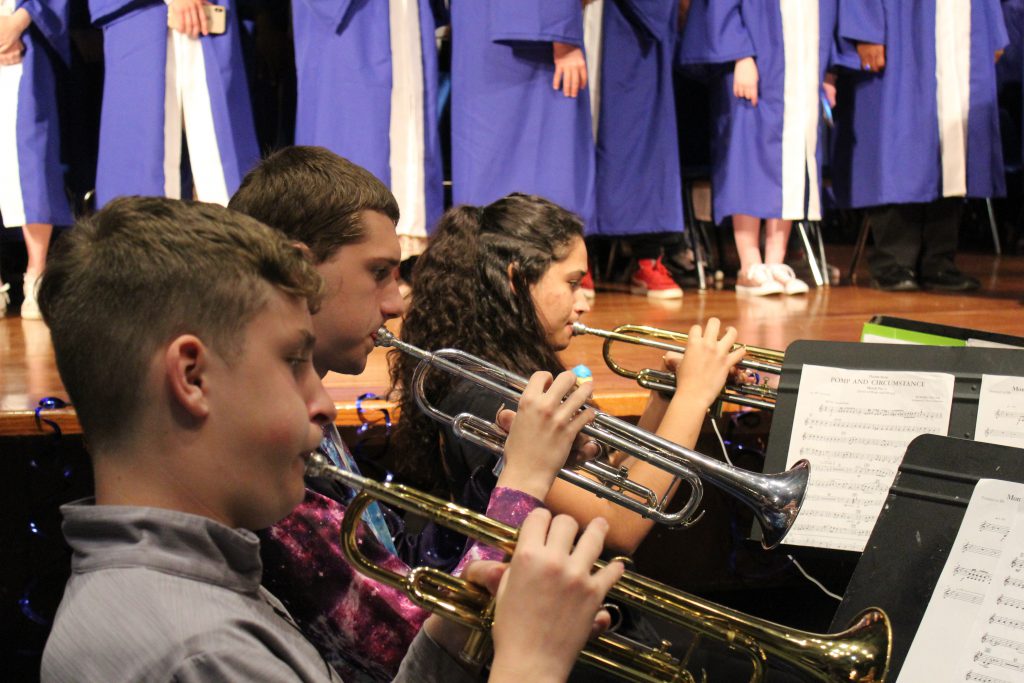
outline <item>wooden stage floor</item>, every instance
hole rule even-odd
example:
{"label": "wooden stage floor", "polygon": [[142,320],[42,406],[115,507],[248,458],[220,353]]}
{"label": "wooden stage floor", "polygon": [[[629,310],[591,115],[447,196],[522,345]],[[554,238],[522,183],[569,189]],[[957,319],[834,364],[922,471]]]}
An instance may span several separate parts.
{"label": "wooden stage floor", "polygon": [[[856,341],[863,323],[877,313],[930,322],[1021,336],[1024,332],[1024,256],[960,255],[960,268],[982,281],[982,290],[968,295],[950,295],[921,292],[884,294],[864,286],[836,286],[813,290],[804,297],[738,298],[732,290],[687,290],[681,302],[657,302],[626,294],[599,292],[592,311],[584,318],[587,325],[609,329],[624,323],[641,323],[683,331],[713,315],[738,329],[740,342],[781,350],[798,339]],[[39,434],[33,411],[41,398],[53,396],[67,400],[55,366],[48,331],[43,323],[9,316],[0,320],[0,435]],[[595,396],[606,411],[621,415],[637,415],[642,407],[645,395],[630,381],[612,374],[606,367],[601,355],[602,340],[592,337],[580,337],[562,355],[567,366],[586,365],[594,372]],[[339,406],[339,424],[359,424],[353,405],[358,395],[369,392],[382,396],[387,388],[386,352],[378,348],[371,356],[365,373],[357,377],[329,374],[324,383]],[[78,431],[72,411],[55,411],[52,417],[68,432]],[[642,362],[646,351],[623,347],[622,359]],[[838,264],[847,264],[848,249],[839,248],[829,256]]]}

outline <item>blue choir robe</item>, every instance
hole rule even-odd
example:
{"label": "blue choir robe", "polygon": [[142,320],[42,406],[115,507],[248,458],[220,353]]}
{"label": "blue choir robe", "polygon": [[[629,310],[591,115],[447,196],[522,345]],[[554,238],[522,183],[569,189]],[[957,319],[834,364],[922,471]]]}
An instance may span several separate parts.
{"label": "blue choir robe", "polygon": [[68,5],[66,0],[16,0],[13,11],[24,8],[32,18],[32,23],[22,36],[25,52],[20,66],[22,74],[16,86],[15,131],[4,131],[4,140],[15,140],[16,154],[10,154],[4,146],[0,153],[5,155],[4,165],[13,164],[11,184],[3,189],[5,200],[0,206],[0,213],[7,209],[2,222],[8,227],[19,227],[28,223],[67,225],[73,221],[65,191],[60,155],[59,125],[56,92],[55,63],[60,59],[66,66],[70,61],[70,48],[68,31]]}
{"label": "blue choir robe", "polygon": [[[437,23],[430,0],[414,0],[413,16],[418,15],[418,27],[404,24],[399,28],[418,33],[419,72],[413,75],[393,54],[391,22],[403,19],[391,16],[393,0],[294,0],[293,23],[297,76],[296,144],[323,146],[365,168],[394,190],[403,216],[399,226],[401,234],[425,235],[443,211],[443,174],[437,110],[438,72],[435,34]],[[411,87],[420,87],[419,121],[411,122],[417,131],[412,158],[421,157],[416,168],[408,168],[413,161],[392,155],[392,129],[403,124],[401,117],[414,115],[408,107],[394,112],[392,106],[393,83],[396,77],[415,77]],[[411,194],[396,190],[409,184],[414,186]],[[406,230],[407,217],[418,216]]]}
{"label": "blue choir robe", "polygon": [[[684,226],[673,78],[673,58],[676,40],[677,0],[605,0],[602,9],[600,41],[601,61],[593,76],[597,82],[590,96],[598,98],[598,114],[596,118],[596,216],[592,227],[594,233],[615,236],[651,233],[680,232]],[[588,42],[588,57],[593,52]]]}
{"label": "blue choir robe", "polygon": [[[994,53],[1007,45],[1007,34],[998,0],[957,0],[948,4],[934,0],[843,0],[840,6],[839,34],[847,52],[854,51],[856,42],[884,44],[886,48],[886,66],[881,73],[852,72],[842,74],[836,118],[837,133],[833,164],[834,190],[838,204],[845,207],[863,207],[888,204],[922,203],[953,196],[990,197],[1006,193],[999,128]],[[945,85],[943,91],[954,98],[951,116],[949,104],[940,105],[939,81]],[[955,76],[957,65],[970,64],[959,79]],[[937,13],[937,7],[945,5],[954,16]],[[945,31],[943,40],[936,41],[937,32]]]}
{"label": "blue choir robe", "polygon": [[[96,184],[97,205],[101,206],[119,195],[165,195],[164,140],[168,7],[162,0],[90,0],[89,5],[92,22],[103,30],[105,67]],[[215,0],[228,9],[225,34],[200,37],[215,133],[228,195],[236,191],[244,176],[260,159],[239,33],[239,20],[232,0]]]}
{"label": "blue choir robe", "polygon": [[540,195],[578,214],[590,229],[594,221],[595,156],[588,89],[581,91],[577,98],[569,98],[553,88],[553,41],[583,46],[582,10],[579,0],[452,0],[452,160],[454,202],[483,206],[513,191]]}
{"label": "blue choir robe", "polygon": [[[693,0],[678,50],[678,64],[724,64],[722,75],[712,89],[712,114],[714,118],[713,163],[713,207],[716,223],[735,213],[767,218],[820,220],[821,215],[820,184],[821,152],[820,100],[823,75],[831,65],[835,52],[836,0]],[[736,60],[754,56],[759,74],[758,106],[733,94],[733,65]]]}

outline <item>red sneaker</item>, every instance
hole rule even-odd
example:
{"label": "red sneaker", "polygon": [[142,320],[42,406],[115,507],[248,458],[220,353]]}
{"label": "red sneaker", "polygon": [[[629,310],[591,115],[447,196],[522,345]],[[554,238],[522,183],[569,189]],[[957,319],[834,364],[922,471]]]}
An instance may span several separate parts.
{"label": "red sneaker", "polygon": [[583,276],[580,281],[580,289],[586,298],[592,300],[595,298],[596,294],[594,282],[590,272],[588,271]]}
{"label": "red sneaker", "polygon": [[678,299],[683,297],[683,293],[671,276],[659,257],[659,259],[640,259],[631,279],[631,293],[639,295],[644,293],[648,298],[661,299]]}

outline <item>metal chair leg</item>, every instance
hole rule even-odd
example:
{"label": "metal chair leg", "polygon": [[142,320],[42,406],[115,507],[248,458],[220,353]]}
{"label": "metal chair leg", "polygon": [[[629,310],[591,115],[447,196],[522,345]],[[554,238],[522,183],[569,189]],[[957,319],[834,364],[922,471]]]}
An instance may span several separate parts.
{"label": "metal chair leg", "polygon": [[824,285],[824,279],[821,271],[819,267],[818,259],[812,246],[808,233],[808,221],[799,221],[797,224],[797,229],[804,246],[805,254],[816,286],[820,288]]}
{"label": "metal chair leg", "polygon": [[692,251],[698,278],[698,286],[700,290],[707,290],[706,271],[705,267],[707,255],[705,250],[701,224],[697,219],[693,204],[693,184],[688,182],[684,184],[684,205],[687,228],[685,232],[689,247]]}
{"label": "metal chair leg", "polygon": [[867,214],[865,214],[853,254],[848,274],[848,279],[851,284],[856,284],[856,272],[866,246],[866,242],[870,231],[870,223]]}
{"label": "metal chair leg", "polygon": [[993,239],[995,253],[998,257],[1002,255],[1000,236],[998,230],[997,222],[995,217],[994,210],[991,198],[986,198],[985,200],[988,216],[990,228]]}
{"label": "metal chair leg", "polygon": [[819,222],[814,223],[814,232],[816,240],[818,257],[821,270],[823,274],[825,287],[829,287],[831,283],[831,279],[829,271],[829,266],[823,238],[822,224]]}

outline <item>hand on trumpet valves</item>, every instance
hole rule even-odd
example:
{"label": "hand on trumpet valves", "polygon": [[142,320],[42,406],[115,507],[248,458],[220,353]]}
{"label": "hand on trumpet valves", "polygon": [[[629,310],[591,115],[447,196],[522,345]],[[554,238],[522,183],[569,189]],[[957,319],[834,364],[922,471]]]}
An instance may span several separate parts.
{"label": "hand on trumpet valves", "polygon": [[593,573],[593,565],[602,551],[609,524],[601,517],[593,519],[573,547],[579,527],[575,520],[565,514],[554,517],[544,508],[529,513],[520,530],[516,550],[508,570],[502,578],[497,595],[493,636],[495,651],[492,675],[530,681],[565,680],[580,650],[591,636],[604,631],[610,625],[611,617],[602,607],[606,593],[621,576],[625,567],[619,562],[612,562]]}
{"label": "hand on trumpet valves", "polygon": [[569,455],[578,452],[580,457],[593,457],[597,455],[597,445],[579,438],[579,431],[594,418],[594,410],[583,407],[593,391],[589,383],[576,387],[575,377],[571,371],[565,371],[554,378],[547,372],[534,373],[527,384],[519,401],[518,411],[501,410],[497,417],[497,425],[509,433],[504,449],[505,463],[497,485],[517,489],[543,500],[559,470],[564,466]]}
{"label": "hand on trumpet valves", "polygon": [[745,348],[733,349],[737,336],[737,330],[730,326],[722,333],[720,320],[713,317],[708,319],[706,326],[694,325],[689,331],[685,354],[679,359],[675,358],[678,354],[666,354],[665,362],[674,364],[677,377],[677,388],[675,396],[692,401],[698,401],[706,408],[711,406],[716,400],[732,369],[745,355]]}

